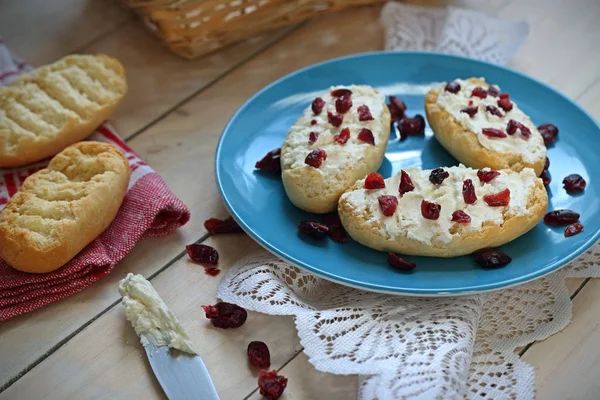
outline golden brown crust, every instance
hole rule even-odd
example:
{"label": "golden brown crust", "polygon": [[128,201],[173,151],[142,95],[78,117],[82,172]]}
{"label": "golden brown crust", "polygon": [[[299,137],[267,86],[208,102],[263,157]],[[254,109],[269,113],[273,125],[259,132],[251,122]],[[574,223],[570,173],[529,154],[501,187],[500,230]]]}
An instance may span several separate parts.
{"label": "golden brown crust", "polygon": [[116,215],[125,195],[130,177],[129,164],[122,152],[114,146],[106,143],[92,142],[81,142],[69,147],[54,157],[47,168],[28,177],[18,192],[11,198],[6,206],[0,213],[0,257],[14,268],[26,272],[41,273],[53,271],[66,263],[107,228]]}
{"label": "golden brown crust", "polygon": [[[487,167],[498,170],[503,169],[510,169],[517,172],[528,167],[533,169],[538,177],[542,173],[545,162],[543,158],[534,164],[524,162],[518,153],[511,154],[499,153],[486,148],[479,142],[477,135],[466,129],[449,113],[437,105],[438,89],[432,88],[425,97],[425,108],[427,119],[438,141],[450,154],[460,162],[471,168],[483,168]],[[487,87],[485,81],[475,78],[469,78],[469,82]]]}
{"label": "golden brown crust", "polygon": [[97,127],[113,113],[127,91],[124,68],[116,59],[103,55],[70,55],[55,63],[41,67],[20,77],[9,85],[0,88],[0,167],[13,167],[23,165],[53,156],[68,146],[89,136]]}
{"label": "golden brown crust", "polygon": [[[455,225],[459,235],[454,236],[453,240],[442,247],[437,247],[405,237],[401,237],[391,241],[382,236],[379,230],[379,225],[367,224],[365,220],[358,217],[353,213],[352,208],[345,198],[341,198],[338,207],[339,215],[343,225],[353,239],[366,246],[379,251],[389,251],[409,255],[440,257],[455,257],[470,254],[480,249],[490,247],[496,247],[509,242],[524,234],[534,227],[544,216],[548,202],[547,194],[541,179],[537,179],[535,186],[529,197],[527,207],[531,213],[525,216],[515,216],[507,218],[502,226],[494,225],[485,225],[481,231],[462,231],[459,225]],[[361,189],[358,183],[347,191]]]}

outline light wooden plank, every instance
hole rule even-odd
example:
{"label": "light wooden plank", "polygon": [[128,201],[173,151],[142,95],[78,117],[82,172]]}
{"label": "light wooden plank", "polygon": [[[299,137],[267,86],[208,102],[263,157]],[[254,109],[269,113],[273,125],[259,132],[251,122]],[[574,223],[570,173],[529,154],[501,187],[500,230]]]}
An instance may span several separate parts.
{"label": "light wooden plank", "polygon": [[[151,399],[164,397],[152,374],[143,349],[119,305],[94,322],[49,358],[31,371],[0,395],[0,399],[26,400],[43,398],[60,399],[72,398]],[[168,271],[155,277],[152,282],[171,310],[181,321],[208,368],[222,400],[241,398],[256,385],[257,370],[248,365],[246,351],[248,343],[253,340],[261,340],[269,345],[273,368],[279,368],[301,349],[291,317],[276,317],[250,312],[246,323],[238,329],[225,330],[214,328],[204,316],[201,305],[214,304],[216,290],[220,279],[205,274],[202,267],[191,262],[185,257],[171,266]],[[258,247],[253,241],[243,234],[211,238],[205,243],[215,247],[220,253],[220,267],[225,270],[236,260]],[[111,288],[113,293],[117,293],[117,285],[113,284]]]}
{"label": "light wooden plank", "polygon": [[49,63],[69,53],[76,51],[131,18],[130,14],[113,1],[79,0],[20,0],[16,1],[6,0],[0,0],[0,33],[10,48],[18,55],[34,65],[39,65]]}

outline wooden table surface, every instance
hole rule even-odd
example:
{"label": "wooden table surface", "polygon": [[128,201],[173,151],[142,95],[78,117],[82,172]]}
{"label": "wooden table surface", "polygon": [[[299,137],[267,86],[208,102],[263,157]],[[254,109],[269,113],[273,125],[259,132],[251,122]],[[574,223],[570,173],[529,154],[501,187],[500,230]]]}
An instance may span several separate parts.
{"label": "wooden table surface", "polygon": [[[302,67],[330,58],[383,48],[378,6],[351,10],[325,16],[239,44],[197,61],[186,61],[171,54],[144,30],[140,22],[113,2],[98,0],[0,0],[0,33],[13,51],[33,64],[49,63],[71,52],[105,53],[118,58],[127,68],[129,93],[111,121],[130,146],[159,172],[173,191],[192,209],[191,221],[174,235],[142,241],[109,275],[78,294],[0,324],[0,399],[165,398],[151,372],[143,350],[120,308],[117,282],[131,271],[148,277],[174,313],[179,316],[211,372],[221,399],[257,399],[256,377],[247,366],[244,349],[250,340],[267,341],[272,351],[272,365],[290,380],[283,399],[356,399],[357,377],[337,376],[316,371],[302,351],[291,317],[276,317],[252,313],[243,328],[229,331],[210,328],[199,305],[214,302],[219,278],[210,277],[184,256],[184,246],[198,240],[219,249],[222,269],[258,246],[242,234],[209,238],[202,221],[210,217],[227,216],[214,181],[213,156],[220,133],[231,115],[255,92],[276,79]],[[488,1],[467,0],[450,2],[485,11],[503,18],[528,20],[531,30],[530,36],[509,66],[544,81],[576,101],[600,120],[600,8],[599,0],[494,0]],[[574,303],[572,323],[558,334],[526,348],[522,357],[536,368],[538,399],[600,399],[600,326],[600,280],[569,279],[568,284]]]}

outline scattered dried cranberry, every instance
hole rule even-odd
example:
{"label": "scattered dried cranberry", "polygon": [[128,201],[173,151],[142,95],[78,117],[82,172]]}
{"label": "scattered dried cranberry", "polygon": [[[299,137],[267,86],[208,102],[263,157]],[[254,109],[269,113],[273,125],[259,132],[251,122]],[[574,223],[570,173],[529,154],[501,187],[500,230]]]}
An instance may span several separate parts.
{"label": "scattered dried cranberry", "polygon": [[313,126],[317,124],[317,121],[313,119],[314,120],[311,120],[310,124],[313,125]]}
{"label": "scattered dried cranberry", "polygon": [[372,131],[366,128],[363,128],[359,133],[357,138],[361,141],[373,145],[375,145],[374,137]]}
{"label": "scattered dried cranberry", "polygon": [[340,96],[336,101],[335,103],[336,111],[341,114],[346,113],[351,108],[353,104],[351,99],[350,96]]}
{"label": "scattered dried cranberry", "polygon": [[339,114],[334,114],[330,112],[327,113],[329,123],[335,127],[339,127],[342,124],[343,120],[343,115]]}
{"label": "scattered dried cranberry", "polygon": [[505,266],[511,262],[512,258],[505,253],[498,250],[492,249],[483,249],[474,253],[475,262],[484,268],[497,268]]}
{"label": "scattered dried cranberry", "polygon": [[459,111],[462,112],[463,112],[469,115],[470,118],[473,118],[476,114],[478,111],[478,107],[476,106],[471,106],[473,107],[468,107],[461,110]]}
{"label": "scattered dried cranberry", "polygon": [[558,226],[562,226],[577,222],[579,219],[580,215],[572,210],[564,209],[559,209],[546,213],[544,217],[544,222],[548,225]]}
{"label": "scattered dried cranberry", "polygon": [[253,341],[248,344],[247,350],[248,360],[251,365],[263,369],[269,368],[270,364],[270,354],[269,350],[267,346],[264,342],[258,341]]}
{"label": "scattered dried cranberry", "polygon": [[280,159],[281,149],[277,148],[267,153],[260,161],[256,162],[255,167],[257,169],[264,172],[275,173],[281,173],[281,168]]}
{"label": "scattered dried cranberry", "polygon": [[369,173],[365,179],[364,188],[369,190],[385,188],[385,182],[383,177],[379,173],[373,172],[375,173]]}
{"label": "scattered dried cranberry", "polygon": [[307,235],[315,239],[323,239],[328,233],[329,228],[325,225],[317,222],[307,221],[302,221],[298,226],[298,230],[302,233]]}
{"label": "scattered dried cranberry", "polygon": [[405,136],[408,135],[414,135],[423,134],[425,129],[425,120],[419,113],[412,118],[405,117],[401,119],[398,125],[401,135]]}
{"label": "scattered dried cranberry", "polygon": [[471,179],[466,179],[463,183],[462,191],[464,202],[467,204],[473,204],[477,201],[477,197],[476,195],[474,186]]}
{"label": "scattered dried cranberry", "polygon": [[272,371],[261,370],[258,380],[258,385],[260,390],[260,394],[267,400],[276,400],[280,398],[283,393],[287,385],[288,379],[282,376],[277,375],[277,371],[274,370]]}
{"label": "scattered dried cranberry", "polygon": [[365,121],[374,120],[373,116],[371,114],[369,107],[366,105],[362,105],[357,108],[357,110],[359,117],[359,121]]}
{"label": "scattered dried cranberry", "polygon": [[391,122],[393,123],[402,119],[407,108],[404,102],[399,98],[394,96],[390,96],[389,98],[390,104],[389,102],[388,106],[391,116]]}
{"label": "scattered dried cranberry", "polygon": [[314,132],[314,131],[309,133],[309,139],[308,143],[309,145],[313,145],[318,140],[319,134],[318,132]]}
{"label": "scattered dried cranberry", "polygon": [[487,94],[493,97],[498,97],[500,93],[498,89],[495,86],[491,85],[490,84],[487,90]]}
{"label": "scattered dried cranberry", "polygon": [[486,171],[482,170],[478,170],[477,173],[478,179],[479,177],[480,182],[484,183],[488,183],[496,177],[500,175],[500,172],[493,170]]}
{"label": "scattered dried cranberry", "polygon": [[312,103],[311,107],[313,112],[315,115],[319,115],[322,111],[323,107],[325,106],[325,102],[322,98],[318,97],[312,102]]}
{"label": "scattered dried cranberry", "polygon": [[544,142],[546,146],[554,142],[556,139],[559,132],[558,128],[554,125],[549,123],[545,124],[543,124],[537,127],[544,140]]}
{"label": "scattered dried cranberry", "polygon": [[461,210],[458,210],[453,212],[452,216],[452,220],[453,222],[464,223],[470,223],[471,221],[471,217],[465,212]]}
{"label": "scattered dried cranberry", "polygon": [[506,132],[510,135],[512,135],[516,133],[517,129],[519,129],[521,133],[521,134],[524,138],[528,138],[532,135],[530,129],[523,124],[519,122],[512,119],[508,122],[506,129]]}
{"label": "scattered dried cranberry", "polygon": [[484,88],[480,87],[476,87],[472,90],[471,97],[475,96],[484,99],[487,97],[487,92]]}
{"label": "scattered dried cranberry", "polygon": [[499,107],[500,107],[506,112],[512,110],[513,106],[513,104],[511,103],[509,94],[505,93],[502,93],[499,95],[500,97],[497,103]]}
{"label": "scattered dried cranberry", "polygon": [[222,329],[237,328],[244,324],[247,318],[247,311],[235,304],[224,302],[219,302],[214,305],[208,305],[202,306],[205,312],[206,318],[209,318],[214,326]]}
{"label": "scattered dried cranberry", "polygon": [[483,128],[482,131],[483,134],[489,137],[505,138],[508,137],[506,133],[499,129],[493,128]]}
{"label": "scattered dried cranberry", "polygon": [[447,83],[444,89],[444,90],[454,94],[458,93],[459,90],[460,92],[461,87],[459,83],[455,81],[453,81],[448,83]]}
{"label": "scattered dried cranberry", "polygon": [[571,174],[564,178],[562,182],[567,192],[571,193],[580,192],[584,190],[586,186],[586,182],[583,177],[578,174]]}
{"label": "scattered dried cranberry", "polygon": [[412,262],[410,262],[404,259],[392,252],[388,252],[388,263],[392,266],[401,270],[411,270],[415,268],[416,267],[416,263]]}
{"label": "scattered dried cranberry", "polygon": [[398,201],[398,197],[391,195],[383,195],[378,197],[378,201],[383,214],[388,217],[393,215],[397,209]]}
{"label": "scattered dried cranberry", "polygon": [[341,130],[339,134],[334,136],[333,139],[335,142],[341,145],[345,144],[349,139],[350,137],[350,132],[349,128],[345,128]]}
{"label": "scattered dried cranberry", "polygon": [[543,171],[547,171],[549,169],[550,163],[548,156],[547,158],[546,156],[545,161],[545,165]]}
{"label": "scattered dried cranberry", "polygon": [[186,246],[187,253],[192,261],[199,263],[203,265],[218,265],[219,255],[217,250],[210,246],[199,244],[192,244]]}
{"label": "scattered dried cranberry", "polygon": [[399,192],[401,196],[408,192],[413,191],[415,187],[409,175],[403,170],[401,170],[401,177],[399,187]]}
{"label": "scattered dried cranberry", "polygon": [[430,182],[434,184],[438,185],[442,184],[445,179],[449,177],[449,173],[442,168],[436,168],[431,171],[429,178]]}
{"label": "scattered dried cranberry", "polygon": [[424,218],[432,220],[437,220],[439,217],[441,209],[441,205],[424,200],[422,200],[421,205],[421,213]]}
{"label": "scattered dried cranberry", "polygon": [[305,159],[306,164],[315,168],[319,168],[324,160],[326,160],[327,156],[326,152],[324,150],[320,149],[316,149],[310,152]]}
{"label": "scattered dried cranberry", "polygon": [[216,268],[205,268],[204,270],[206,274],[213,276],[217,276],[221,271],[220,269]]}
{"label": "scattered dried cranberry", "polygon": [[332,97],[340,97],[344,96],[349,97],[352,95],[352,91],[351,90],[342,88],[343,89],[337,89],[332,91],[331,94]]}
{"label": "scattered dried cranberry", "polygon": [[551,180],[551,176],[549,175],[547,169],[545,172],[544,170],[540,176],[540,178],[542,178],[543,183],[546,187],[550,184]]}
{"label": "scattered dried cranberry", "polygon": [[496,116],[500,118],[504,118],[504,114],[496,107],[492,105],[487,105],[485,108],[485,110],[491,114]]}
{"label": "scattered dried cranberry", "polygon": [[564,236],[567,237],[573,236],[579,233],[583,230],[584,226],[580,223],[575,223],[567,226],[564,231]]}
{"label": "scattered dried cranberry", "polygon": [[211,235],[231,233],[239,233],[243,232],[243,231],[236,221],[231,218],[225,220],[221,220],[216,218],[210,218],[204,222],[204,226]]}
{"label": "scattered dried cranberry", "polygon": [[510,190],[506,189],[502,191],[495,194],[489,194],[484,196],[483,199],[488,205],[493,207],[506,206],[510,203]]}
{"label": "scattered dried cranberry", "polygon": [[345,243],[349,241],[349,239],[346,231],[342,224],[340,219],[337,213],[333,213],[325,215],[323,222],[329,229],[328,236],[333,240],[338,243]]}

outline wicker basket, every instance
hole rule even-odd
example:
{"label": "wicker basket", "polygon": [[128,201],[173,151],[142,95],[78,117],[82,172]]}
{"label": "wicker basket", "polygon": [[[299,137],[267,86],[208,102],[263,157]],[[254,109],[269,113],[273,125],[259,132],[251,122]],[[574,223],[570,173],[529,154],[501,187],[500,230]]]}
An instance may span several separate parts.
{"label": "wicker basket", "polygon": [[187,58],[195,58],[266,31],[298,22],[312,16],[326,12],[340,10],[346,7],[378,3],[385,0],[185,0],[121,0],[126,6],[135,10],[143,19],[148,27],[175,53]]}

